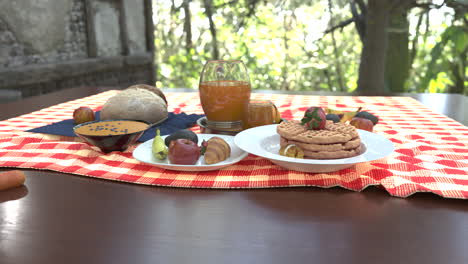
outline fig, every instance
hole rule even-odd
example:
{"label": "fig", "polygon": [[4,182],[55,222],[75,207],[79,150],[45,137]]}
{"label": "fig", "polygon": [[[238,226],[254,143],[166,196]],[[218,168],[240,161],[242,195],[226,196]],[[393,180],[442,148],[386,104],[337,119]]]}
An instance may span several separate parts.
{"label": "fig", "polygon": [[324,110],[320,107],[309,107],[305,112],[304,116],[305,117],[301,119],[301,123],[303,126],[304,124],[307,129],[312,130],[317,130],[324,129],[326,124],[326,114]]}
{"label": "fig", "polygon": [[370,120],[363,118],[358,117],[354,117],[350,122],[350,126],[351,125],[359,129],[365,130],[371,132],[373,131],[373,127],[374,125],[371,120]]}
{"label": "fig", "polygon": [[335,114],[327,114],[326,116],[326,120],[330,120],[334,122],[335,123],[341,122],[340,121],[341,119],[339,115]]}
{"label": "fig", "polygon": [[178,139],[182,139],[181,138],[190,140],[194,142],[196,144],[198,144],[198,138],[197,134],[190,130],[186,129],[183,129],[179,130],[166,137],[164,142],[166,146],[169,146],[171,141]]}
{"label": "fig", "polygon": [[359,112],[354,116],[356,117],[363,118],[371,120],[374,125],[376,125],[378,123],[379,119],[374,115],[366,111],[361,111],[363,112]]}
{"label": "fig", "polygon": [[79,124],[87,122],[94,121],[95,119],[95,114],[93,110],[91,108],[82,106],[74,110],[73,115],[73,119],[75,124]]}
{"label": "fig", "polygon": [[344,117],[345,111],[329,108],[325,108],[325,112],[328,114],[333,114],[337,115],[340,119]]}
{"label": "fig", "polygon": [[194,142],[190,140],[181,138],[181,139],[172,140],[169,145],[168,156],[170,163],[174,164],[191,165],[195,164],[198,160],[200,156],[200,149],[198,145]]}

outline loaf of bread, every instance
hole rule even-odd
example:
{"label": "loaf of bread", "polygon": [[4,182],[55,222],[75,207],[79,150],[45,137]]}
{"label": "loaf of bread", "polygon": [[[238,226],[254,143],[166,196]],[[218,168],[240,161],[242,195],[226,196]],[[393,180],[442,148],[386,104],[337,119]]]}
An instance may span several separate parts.
{"label": "loaf of bread", "polygon": [[100,114],[100,120],[119,119],[142,120],[151,123],[155,123],[167,118],[168,114],[166,99],[162,91],[154,87],[147,85],[134,85],[109,98],[102,108]]}
{"label": "loaf of bread", "polygon": [[160,97],[165,101],[166,105],[168,104],[167,100],[164,94],[161,90],[154,86],[152,86],[145,84],[137,84],[129,87],[126,89],[136,89],[140,88],[141,89],[145,89],[150,91],[154,93]]}

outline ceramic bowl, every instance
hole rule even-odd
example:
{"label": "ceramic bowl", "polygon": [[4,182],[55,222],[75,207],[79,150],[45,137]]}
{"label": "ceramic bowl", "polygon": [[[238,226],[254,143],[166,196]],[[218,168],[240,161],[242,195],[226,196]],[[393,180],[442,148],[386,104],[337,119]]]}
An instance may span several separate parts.
{"label": "ceramic bowl", "polygon": [[89,144],[98,147],[102,152],[107,153],[114,151],[125,151],[129,146],[137,141],[150,126],[150,124],[144,121],[129,120],[125,120],[108,120],[92,121],[77,125],[73,129],[75,134]]}

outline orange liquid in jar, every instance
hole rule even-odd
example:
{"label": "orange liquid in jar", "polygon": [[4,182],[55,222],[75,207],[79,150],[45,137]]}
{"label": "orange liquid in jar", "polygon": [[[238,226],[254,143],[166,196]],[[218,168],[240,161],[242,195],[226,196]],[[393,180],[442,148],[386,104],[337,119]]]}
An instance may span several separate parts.
{"label": "orange liquid in jar", "polygon": [[273,103],[267,100],[254,100],[249,102],[247,114],[245,116],[243,124],[244,124],[244,129],[265,125],[275,124],[275,107]]}
{"label": "orange liquid in jar", "polygon": [[207,81],[200,83],[199,91],[202,108],[208,120],[213,121],[237,121],[242,120],[242,118],[247,109],[250,98],[251,90],[250,82],[240,81]]}

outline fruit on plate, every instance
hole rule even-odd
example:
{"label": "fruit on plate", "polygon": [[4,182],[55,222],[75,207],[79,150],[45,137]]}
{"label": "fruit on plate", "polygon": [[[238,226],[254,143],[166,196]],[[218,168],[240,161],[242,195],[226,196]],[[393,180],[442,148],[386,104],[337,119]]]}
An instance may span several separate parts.
{"label": "fruit on plate", "polygon": [[340,118],[340,122],[344,123],[351,120],[352,118],[356,116],[357,112],[358,114],[362,108],[360,107],[355,111],[346,111],[338,110],[330,108],[326,108],[325,110],[327,114],[335,114],[339,116]]}
{"label": "fruit on plate", "polygon": [[75,124],[79,124],[87,122],[94,121],[95,119],[95,115],[94,111],[90,108],[85,106],[82,106],[74,110],[73,115],[73,119]]}
{"label": "fruit on plate", "polygon": [[343,122],[351,121],[362,108],[360,107],[355,111],[348,111],[344,112],[344,114],[340,121],[340,122],[345,123]]}
{"label": "fruit on plate", "polygon": [[281,123],[281,115],[278,109],[274,103],[273,105],[274,111],[273,109],[274,114],[273,112],[274,118],[274,123],[277,124]]}
{"label": "fruit on plate", "polygon": [[328,114],[333,114],[337,115],[340,119],[344,116],[345,111],[333,109],[334,108],[325,108],[325,112]]}
{"label": "fruit on plate", "polygon": [[374,115],[366,111],[361,111],[363,112],[358,112],[355,117],[363,118],[371,120],[374,125],[376,125],[378,123],[379,119]]}
{"label": "fruit on plate", "polygon": [[201,155],[204,155],[205,154],[208,143],[206,140],[203,140],[201,144],[201,149],[200,147],[201,151],[200,149],[201,152]]}
{"label": "fruit on plate", "polygon": [[198,138],[197,134],[190,130],[186,129],[182,129],[173,133],[167,137],[165,138],[164,142],[166,146],[169,146],[171,141],[174,140],[184,138],[182,139],[187,139],[192,141],[196,144],[198,144]]}
{"label": "fruit on plate", "polygon": [[325,128],[326,122],[326,114],[324,110],[320,107],[309,107],[305,112],[304,116],[301,120],[301,125],[304,125],[307,129],[312,130],[319,130]]}
{"label": "fruit on plate", "polygon": [[290,144],[286,146],[280,148],[279,153],[280,155],[288,157],[297,158],[304,158],[304,154],[303,150],[294,144]]}
{"label": "fruit on plate", "polygon": [[340,122],[341,118],[336,114],[327,114],[326,116],[326,120],[330,120],[334,122],[335,123],[336,123]]}
{"label": "fruit on plate", "polygon": [[171,141],[169,146],[168,155],[169,161],[173,164],[191,165],[195,164],[198,160],[200,156],[200,149],[198,145],[192,141],[187,139],[178,139]]}
{"label": "fruit on plate", "polygon": [[365,130],[371,132],[373,131],[373,127],[374,125],[371,120],[363,118],[358,117],[354,117],[350,122],[350,126],[351,125],[359,129]]}
{"label": "fruit on plate", "polygon": [[156,131],[156,135],[153,141],[152,146],[152,155],[158,159],[163,160],[167,157],[168,153],[168,149],[165,144],[160,134],[160,130],[158,128]]}
{"label": "fruit on plate", "polygon": [[228,143],[223,139],[215,136],[215,137],[210,138],[206,143],[206,149],[204,152],[204,160],[206,164],[214,164],[225,160],[229,158],[231,154],[231,149]]}

